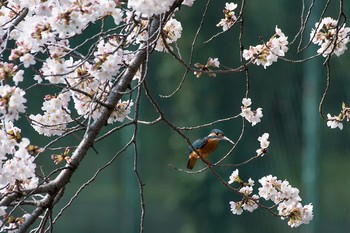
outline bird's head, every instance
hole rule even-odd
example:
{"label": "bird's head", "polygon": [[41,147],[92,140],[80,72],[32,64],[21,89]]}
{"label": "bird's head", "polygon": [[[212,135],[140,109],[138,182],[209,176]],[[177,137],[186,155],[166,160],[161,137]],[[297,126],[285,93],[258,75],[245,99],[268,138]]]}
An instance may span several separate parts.
{"label": "bird's head", "polygon": [[225,136],[224,135],[223,131],[222,131],[218,129],[213,129],[213,131],[212,129],[207,137],[208,139],[213,140],[218,140],[216,141],[224,140],[230,142],[232,144],[234,144],[234,142]]}

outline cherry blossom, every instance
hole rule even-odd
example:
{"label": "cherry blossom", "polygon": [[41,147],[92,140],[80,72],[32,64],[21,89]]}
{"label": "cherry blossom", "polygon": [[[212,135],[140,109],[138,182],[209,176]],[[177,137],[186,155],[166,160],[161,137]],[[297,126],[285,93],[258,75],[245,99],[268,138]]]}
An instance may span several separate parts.
{"label": "cherry blossom", "polygon": [[[182,26],[180,22],[173,18],[171,18],[165,25],[163,29],[165,40],[167,44],[170,44],[176,42],[181,36],[182,30],[183,30]],[[157,42],[155,49],[158,51],[167,51],[165,47],[163,39],[160,38]]]}
{"label": "cherry blossom", "polygon": [[258,156],[262,156],[266,153],[270,143],[270,141],[268,141],[269,135],[268,133],[264,133],[262,136],[258,137],[258,141],[260,142],[260,147],[256,152]]}
{"label": "cherry blossom", "polygon": [[233,3],[227,3],[225,4],[225,8],[223,11],[225,17],[222,19],[220,21],[216,26],[218,27],[222,27],[222,30],[225,31],[226,31],[233,26],[237,19],[237,18],[234,11],[237,7],[238,5],[232,2]]}
{"label": "cherry blossom", "polygon": [[275,176],[270,175],[264,176],[258,180],[261,185],[258,189],[258,194],[254,194],[253,185],[254,187],[254,182],[250,177],[249,182],[243,182],[238,176],[238,170],[235,170],[230,177],[229,185],[237,181],[236,180],[240,179],[239,185],[241,186],[237,191],[243,195],[242,200],[238,201],[229,201],[231,213],[240,216],[244,210],[251,212],[259,207],[258,203],[260,199],[274,202],[271,208],[276,208],[282,220],[288,219],[288,225],[292,227],[297,227],[303,224],[308,224],[313,218],[313,208],[312,204],[305,205],[303,206],[300,201],[299,190],[296,188],[291,186],[287,180],[282,181]]}
{"label": "cherry blossom", "polygon": [[35,130],[40,134],[47,136],[62,135],[65,131],[68,125],[72,120],[68,106],[70,99],[70,92],[66,92],[58,95],[59,96],[54,96],[50,95],[46,96],[45,101],[41,109],[45,112],[42,116],[42,114],[30,115],[29,117],[32,121],[32,125]]}
{"label": "cherry blossom", "polygon": [[327,126],[331,128],[332,129],[339,128],[341,130],[343,129],[343,125],[341,121],[342,121],[339,116],[332,116],[329,114],[327,114]]}
{"label": "cherry blossom", "polygon": [[242,202],[241,201],[237,202],[231,201],[229,202],[230,206],[230,209],[232,213],[232,214],[241,215],[243,212],[242,206]]}
{"label": "cherry blossom", "polygon": [[29,139],[21,137],[21,130],[17,127],[14,126],[13,122],[9,121],[1,121],[2,127],[0,127],[0,192],[5,193],[22,189],[31,188],[36,187],[38,183],[38,179],[35,174],[36,165],[34,162],[35,157],[30,154],[28,149],[30,145]]}
{"label": "cherry blossom", "polygon": [[252,124],[252,126],[256,125],[257,123],[261,122],[261,118],[263,117],[262,108],[259,108],[255,110],[251,110],[251,108],[250,106],[252,103],[250,98],[243,98],[242,101],[243,106],[241,106],[241,111],[240,115],[246,119],[246,120]]}
{"label": "cherry blossom", "polygon": [[343,128],[343,124],[342,122],[346,120],[348,123],[350,120],[350,107],[348,107],[343,101],[342,106],[342,108],[339,114],[334,116],[330,116],[332,115],[328,113],[327,116],[327,126],[331,128],[332,129],[339,128],[341,131]]}
{"label": "cherry blossom", "polygon": [[194,4],[195,0],[184,0],[182,4],[185,5],[189,6],[190,7]]}
{"label": "cherry blossom", "polygon": [[23,77],[24,71],[22,70],[18,70],[18,66],[13,63],[1,62],[0,63],[0,80],[8,81],[12,79],[17,87],[18,83],[23,81]]}
{"label": "cherry blossom", "polygon": [[259,198],[259,196],[255,194],[250,198],[245,199],[245,200],[242,205],[243,210],[245,210],[251,212],[252,212],[259,207],[257,203]]}
{"label": "cherry blossom", "polygon": [[287,42],[288,37],[286,37],[284,33],[276,26],[275,29],[275,33],[270,39],[267,43],[264,43],[259,45],[253,46],[249,46],[249,50],[244,49],[243,54],[243,58],[246,60],[250,60],[253,64],[260,65],[262,65],[266,70],[266,67],[272,65],[272,63],[277,61],[279,57],[283,57],[288,50],[288,40]]}
{"label": "cherry blossom", "polygon": [[319,45],[320,47],[316,52],[320,54],[325,57],[333,53],[339,57],[341,55],[347,50],[347,44],[350,40],[350,27],[346,27],[346,24],[338,25],[338,21],[333,19],[330,17],[326,17],[321,20],[321,22],[317,22],[312,30],[310,34],[310,40],[315,44]]}
{"label": "cherry blossom", "polygon": [[128,7],[133,9],[139,13],[146,15],[144,16],[150,16],[165,13],[170,7],[174,2],[174,0],[165,0],[161,1],[153,0],[129,0],[128,3]]}
{"label": "cherry blossom", "polygon": [[4,118],[11,121],[17,120],[19,119],[19,115],[20,113],[24,113],[26,108],[24,104],[28,101],[24,98],[25,93],[23,90],[18,87],[11,86],[7,85],[0,85],[0,112],[1,118]]}
{"label": "cherry blossom", "polygon": [[235,170],[234,170],[229,178],[229,179],[228,183],[231,184],[235,182],[239,182],[241,181],[239,177],[239,170],[237,169]]}

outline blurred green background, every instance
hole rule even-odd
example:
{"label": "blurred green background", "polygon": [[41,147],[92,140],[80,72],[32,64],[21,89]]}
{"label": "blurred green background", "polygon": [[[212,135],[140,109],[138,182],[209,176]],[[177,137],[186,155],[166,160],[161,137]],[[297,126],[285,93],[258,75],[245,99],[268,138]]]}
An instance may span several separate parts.
{"label": "blurred green background", "polygon": [[[253,156],[259,145],[257,138],[265,132],[270,133],[270,150],[265,157],[239,167],[241,177],[246,180],[250,177],[256,181],[264,175],[272,174],[281,179],[286,179],[294,186],[300,188],[303,204],[314,203],[314,220],[311,224],[292,229],[283,221],[260,209],[252,213],[244,212],[241,216],[231,215],[229,201],[238,201],[239,197],[220,184],[209,172],[191,175],[176,171],[167,165],[172,164],[184,169],[188,159],[186,141],[164,123],[148,126],[140,125],[138,135],[139,171],[143,181],[146,209],[145,232],[190,233],[231,232],[235,233],[248,232],[273,233],[288,232],[349,232],[350,227],[349,176],[350,157],[349,126],[345,124],[343,130],[332,130],[319,118],[318,107],[326,82],[326,68],[322,65],[323,57],[303,64],[279,61],[266,69],[250,65],[250,96],[253,102],[253,108],[262,107],[264,115],[262,122],[253,127],[247,124],[246,133],[241,142],[225,163],[239,163]],[[153,52],[150,59],[147,81],[152,94],[159,102],[168,119],[178,126],[193,126],[238,114],[245,91],[245,77],[244,73],[220,74],[215,77],[202,76],[199,80],[190,74],[179,92],[171,98],[162,98],[158,96],[170,94],[176,88],[182,77],[184,70],[170,55]],[[100,174],[93,183],[84,189],[54,226],[54,232],[105,232],[115,232],[130,233],[139,232],[140,209],[139,192],[133,169],[133,152],[131,148],[117,158],[111,166]],[[246,5],[243,41],[246,48],[260,43],[259,36],[267,41],[273,33],[276,24],[292,41],[300,26],[301,1],[274,0],[266,1],[247,1]],[[207,44],[202,43],[221,30],[215,26],[223,16],[224,1],[212,1],[195,49],[194,62],[205,63],[208,57],[218,57],[221,63],[230,67],[239,67],[238,26]],[[85,182],[129,140],[132,129],[125,129],[114,134],[107,140],[95,145],[98,154],[90,152],[66,189],[65,195],[55,209],[55,213],[66,204],[79,187]],[[349,85],[350,52],[338,57],[332,57],[332,74],[331,87],[324,105],[324,112],[334,115],[340,111],[342,100],[350,104]],[[183,35],[178,44],[183,57],[187,62],[193,37],[198,27],[206,1],[197,0],[192,8],[182,7],[175,17],[183,23]],[[241,129],[241,119],[216,124],[214,128],[221,128],[233,141],[237,140]],[[157,115],[144,95],[141,100],[141,119],[153,120]],[[192,140],[207,135],[213,126],[184,132]],[[230,144],[221,143],[219,149],[210,157],[209,161],[216,161],[230,149]],[[39,158],[42,169],[47,172],[54,167],[48,153]],[[333,1],[325,16],[338,17],[338,1]],[[299,59],[308,54],[294,54],[297,43],[293,43],[286,58]],[[227,179],[235,167],[216,168],[220,175]],[[23,135],[32,138],[32,143],[40,143],[43,139],[31,131]],[[45,92],[32,92],[32,98],[43,98]],[[349,6],[345,6],[345,14],[349,15]],[[304,38],[309,39],[308,29]],[[315,53],[316,47],[312,45],[311,50]],[[199,162],[197,168],[204,165]]]}

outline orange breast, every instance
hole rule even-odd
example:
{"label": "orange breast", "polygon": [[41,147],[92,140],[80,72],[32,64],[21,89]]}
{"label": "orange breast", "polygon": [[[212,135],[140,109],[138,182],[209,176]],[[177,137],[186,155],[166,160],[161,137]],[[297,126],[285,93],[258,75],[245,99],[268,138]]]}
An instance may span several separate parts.
{"label": "orange breast", "polygon": [[205,159],[216,149],[218,145],[218,141],[214,140],[208,140],[204,146],[202,148],[198,149],[198,151]]}

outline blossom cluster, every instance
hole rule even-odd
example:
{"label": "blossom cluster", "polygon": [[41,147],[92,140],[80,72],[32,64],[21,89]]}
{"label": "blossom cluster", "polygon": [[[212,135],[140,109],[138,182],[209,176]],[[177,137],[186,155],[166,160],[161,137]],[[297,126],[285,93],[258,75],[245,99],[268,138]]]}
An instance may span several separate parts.
{"label": "blossom cluster", "polygon": [[260,142],[260,148],[256,150],[257,156],[262,156],[267,153],[268,148],[270,144],[270,141],[268,141],[269,137],[269,134],[268,133],[264,133],[262,136],[258,137],[258,141]]}
{"label": "blossom cluster", "polygon": [[[73,100],[75,109],[77,113],[85,118],[91,116],[93,120],[97,118],[104,107],[101,103],[106,100],[112,88],[115,75],[119,73],[121,69],[125,67],[133,56],[131,52],[120,48],[117,38],[113,37],[105,41],[101,40],[97,45],[97,49],[94,53],[94,58],[93,62],[86,61],[83,64],[81,60],[75,61],[71,58],[67,60],[55,58],[62,55],[63,51],[56,49],[46,61],[41,69],[44,79],[53,84],[68,84],[70,89],[57,95],[46,95],[42,109],[45,114],[33,114],[28,117],[32,120],[32,125],[37,132],[46,136],[62,135],[65,131],[69,123],[73,121],[69,107],[70,100]],[[116,105],[114,110],[108,121],[109,124],[118,121],[123,121],[129,113],[133,103],[131,99],[127,101],[121,101]],[[44,81],[40,77],[35,78],[40,83]]]}
{"label": "blossom cluster", "polygon": [[46,136],[61,135],[64,133],[67,127],[68,123],[72,121],[72,120],[68,106],[70,95],[69,91],[65,93],[61,93],[57,96],[49,95],[45,96],[45,100],[41,109],[44,111],[44,114],[30,115],[29,118],[31,119],[33,128],[40,134],[42,134]]}
{"label": "blossom cluster", "polygon": [[326,17],[321,20],[321,22],[317,22],[312,30],[310,34],[310,40],[315,44],[319,45],[321,47],[317,51],[317,53],[325,57],[333,53],[338,56],[342,55],[347,49],[347,44],[350,40],[350,27],[346,27],[345,28],[346,24],[339,25],[337,20],[335,20],[330,17]]}
{"label": "blossom cluster", "polygon": [[284,33],[276,26],[275,29],[275,33],[270,39],[267,43],[260,44],[255,46],[250,46],[248,51],[246,48],[243,52],[243,59],[248,60],[254,64],[258,65],[262,65],[266,70],[266,67],[272,65],[272,63],[277,61],[279,57],[283,57],[288,50],[288,37],[286,37]]}
{"label": "blossom cluster", "polygon": [[247,183],[240,178],[238,168],[230,175],[228,183],[231,184],[235,183],[239,184],[238,192],[242,194],[243,197],[241,201],[229,201],[231,211],[233,214],[240,215],[245,210],[251,212],[263,205],[261,204],[261,200],[269,201],[273,201],[273,207],[276,207],[277,213],[281,218],[283,220],[288,218],[288,225],[292,227],[297,227],[303,224],[308,224],[313,218],[313,208],[312,204],[304,205],[301,204],[301,199],[299,195],[299,190],[296,188],[291,186],[287,180],[278,180],[276,176],[268,175],[263,177],[258,180],[261,186],[258,189],[258,194],[253,194],[255,182],[250,177]]}
{"label": "blossom cluster", "polygon": [[313,216],[313,208],[312,203],[304,206],[299,202],[302,200],[299,195],[299,190],[296,188],[291,186],[287,180],[282,181],[277,179],[277,177],[270,175],[258,179],[261,186],[259,189],[259,196],[267,201],[272,200],[277,206],[278,213],[281,219],[289,219],[288,224],[292,227],[297,227],[303,224],[308,224],[312,220]]}
{"label": "blossom cluster", "polygon": [[342,105],[342,109],[338,115],[336,116],[330,116],[332,115],[328,113],[327,116],[327,126],[333,129],[338,127],[338,128],[342,130],[343,128],[343,124],[342,122],[346,120],[348,123],[350,120],[350,107],[346,106],[346,105],[343,101]]}
{"label": "blossom cluster", "polygon": [[[171,18],[165,25],[163,28],[163,33],[165,40],[166,43],[169,44],[174,43],[181,37],[182,31],[182,26],[180,22],[173,18]],[[161,52],[166,51],[167,51],[166,47],[165,47],[163,38],[160,38],[157,42],[155,49],[156,50]]]}
{"label": "blossom cluster", "polygon": [[17,191],[25,189],[32,188],[36,187],[38,183],[38,179],[35,173],[36,164],[34,162],[34,158],[31,154],[41,152],[41,150],[37,149],[31,145],[29,139],[21,137],[21,129],[17,127],[10,121],[2,121],[0,128],[0,193],[5,193],[13,191]]}
{"label": "blossom cluster", "polygon": [[238,5],[234,3],[226,3],[225,5],[225,9],[223,10],[224,16],[224,18],[220,20],[220,22],[215,26],[220,27],[222,27],[222,30],[225,31],[226,31],[233,26],[237,19],[237,18],[234,11],[237,7]]}
{"label": "blossom cluster", "polygon": [[[128,3],[128,7],[134,10],[139,14],[141,14],[146,17],[149,17],[153,15],[156,15],[165,13],[171,6],[174,2],[176,0],[164,0],[160,1],[156,0],[129,0]],[[188,6],[192,6],[195,0],[184,0],[182,4]]]}
{"label": "blossom cluster", "polygon": [[[82,32],[89,24],[107,16],[111,16],[117,25],[121,23],[125,12],[113,1],[108,0],[99,2],[93,1],[75,2],[65,1],[61,3],[51,0],[31,4],[27,1],[9,1],[6,7],[1,7],[1,12],[4,17],[0,17],[0,22],[4,25],[3,32],[9,29],[5,20],[9,21],[16,15],[8,9],[15,9],[19,12],[25,8],[29,9],[26,17],[8,34],[6,39],[16,41],[16,45],[11,51],[9,58],[13,63],[1,62],[0,67],[1,80],[6,80],[6,83],[14,82],[15,86],[8,84],[1,83],[0,90],[0,107],[1,119],[8,121],[18,120],[19,114],[24,113],[26,100],[24,90],[17,86],[23,80],[24,70],[20,70],[14,63],[18,62],[25,68],[34,65],[42,65],[38,73],[33,79],[39,83],[60,84],[67,85],[68,89],[54,95],[49,94],[45,97],[42,109],[44,114],[31,114],[29,118],[35,130],[46,136],[63,135],[69,123],[73,121],[69,104],[73,99],[76,112],[85,118],[91,115],[95,120],[102,109],[101,103],[106,100],[111,88],[114,79],[133,57],[133,53],[125,49],[121,49],[119,38],[115,37],[100,40],[90,59],[83,60],[76,56],[71,56],[72,51],[69,38]],[[131,100],[126,104],[122,101],[115,106],[115,110],[108,121],[110,123],[123,120],[130,112],[130,108],[133,104]],[[39,63],[35,56],[40,53],[49,55],[45,60]]]}
{"label": "blossom cluster", "polygon": [[249,182],[244,182],[239,176],[239,171],[238,169],[234,170],[229,178],[228,184],[238,183],[241,186],[238,191],[242,194],[243,194],[243,196],[242,200],[237,202],[231,201],[229,202],[231,209],[232,214],[240,215],[242,214],[244,209],[245,210],[251,212],[258,208],[259,196],[255,194],[252,195],[254,183],[256,183],[250,177],[248,181]]}
{"label": "blossom cluster", "polygon": [[26,108],[24,104],[28,101],[24,98],[25,92],[20,88],[15,86],[11,86],[6,84],[7,85],[0,85],[0,119],[5,119],[10,121],[14,121],[19,119],[19,115],[20,113],[24,113]]}
{"label": "blossom cluster", "polygon": [[128,7],[133,9],[137,12],[142,14],[147,17],[154,15],[165,13],[170,7],[173,4],[174,0],[162,0],[164,1],[150,0],[147,1],[143,0],[129,0],[128,3]]}
{"label": "blossom cluster", "polygon": [[0,64],[0,80],[7,82],[12,80],[15,84],[16,85],[21,82],[23,81],[23,77],[24,71],[17,68],[20,68],[16,65],[12,63],[3,62],[1,63]]}
{"label": "blossom cluster", "polygon": [[241,111],[240,115],[245,118],[248,122],[252,124],[252,126],[256,125],[257,123],[261,122],[261,118],[263,117],[262,108],[257,108],[256,110],[252,110],[250,106],[251,106],[252,102],[250,98],[243,98],[242,101],[243,106],[241,106]]}
{"label": "blossom cluster", "polygon": [[[183,28],[180,22],[174,18],[170,18],[166,23],[163,28],[161,34],[155,44],[154,49],[160,52],[167,52],[168,50],[165,44],[169,45],[170,50],[171,49],[170,44],[174,43],[181,37]],[[146,19],[138,18],[139,24],[135,26],[132,24],[131,30],[128,36],[127,35],[127,40],[135,44],[139,44],[147,40],[149,37],[147,29],[149,21]],[[128,16],[124,19],[131,22],[134,21],[133,15],[130,12],[125,14]]]}

